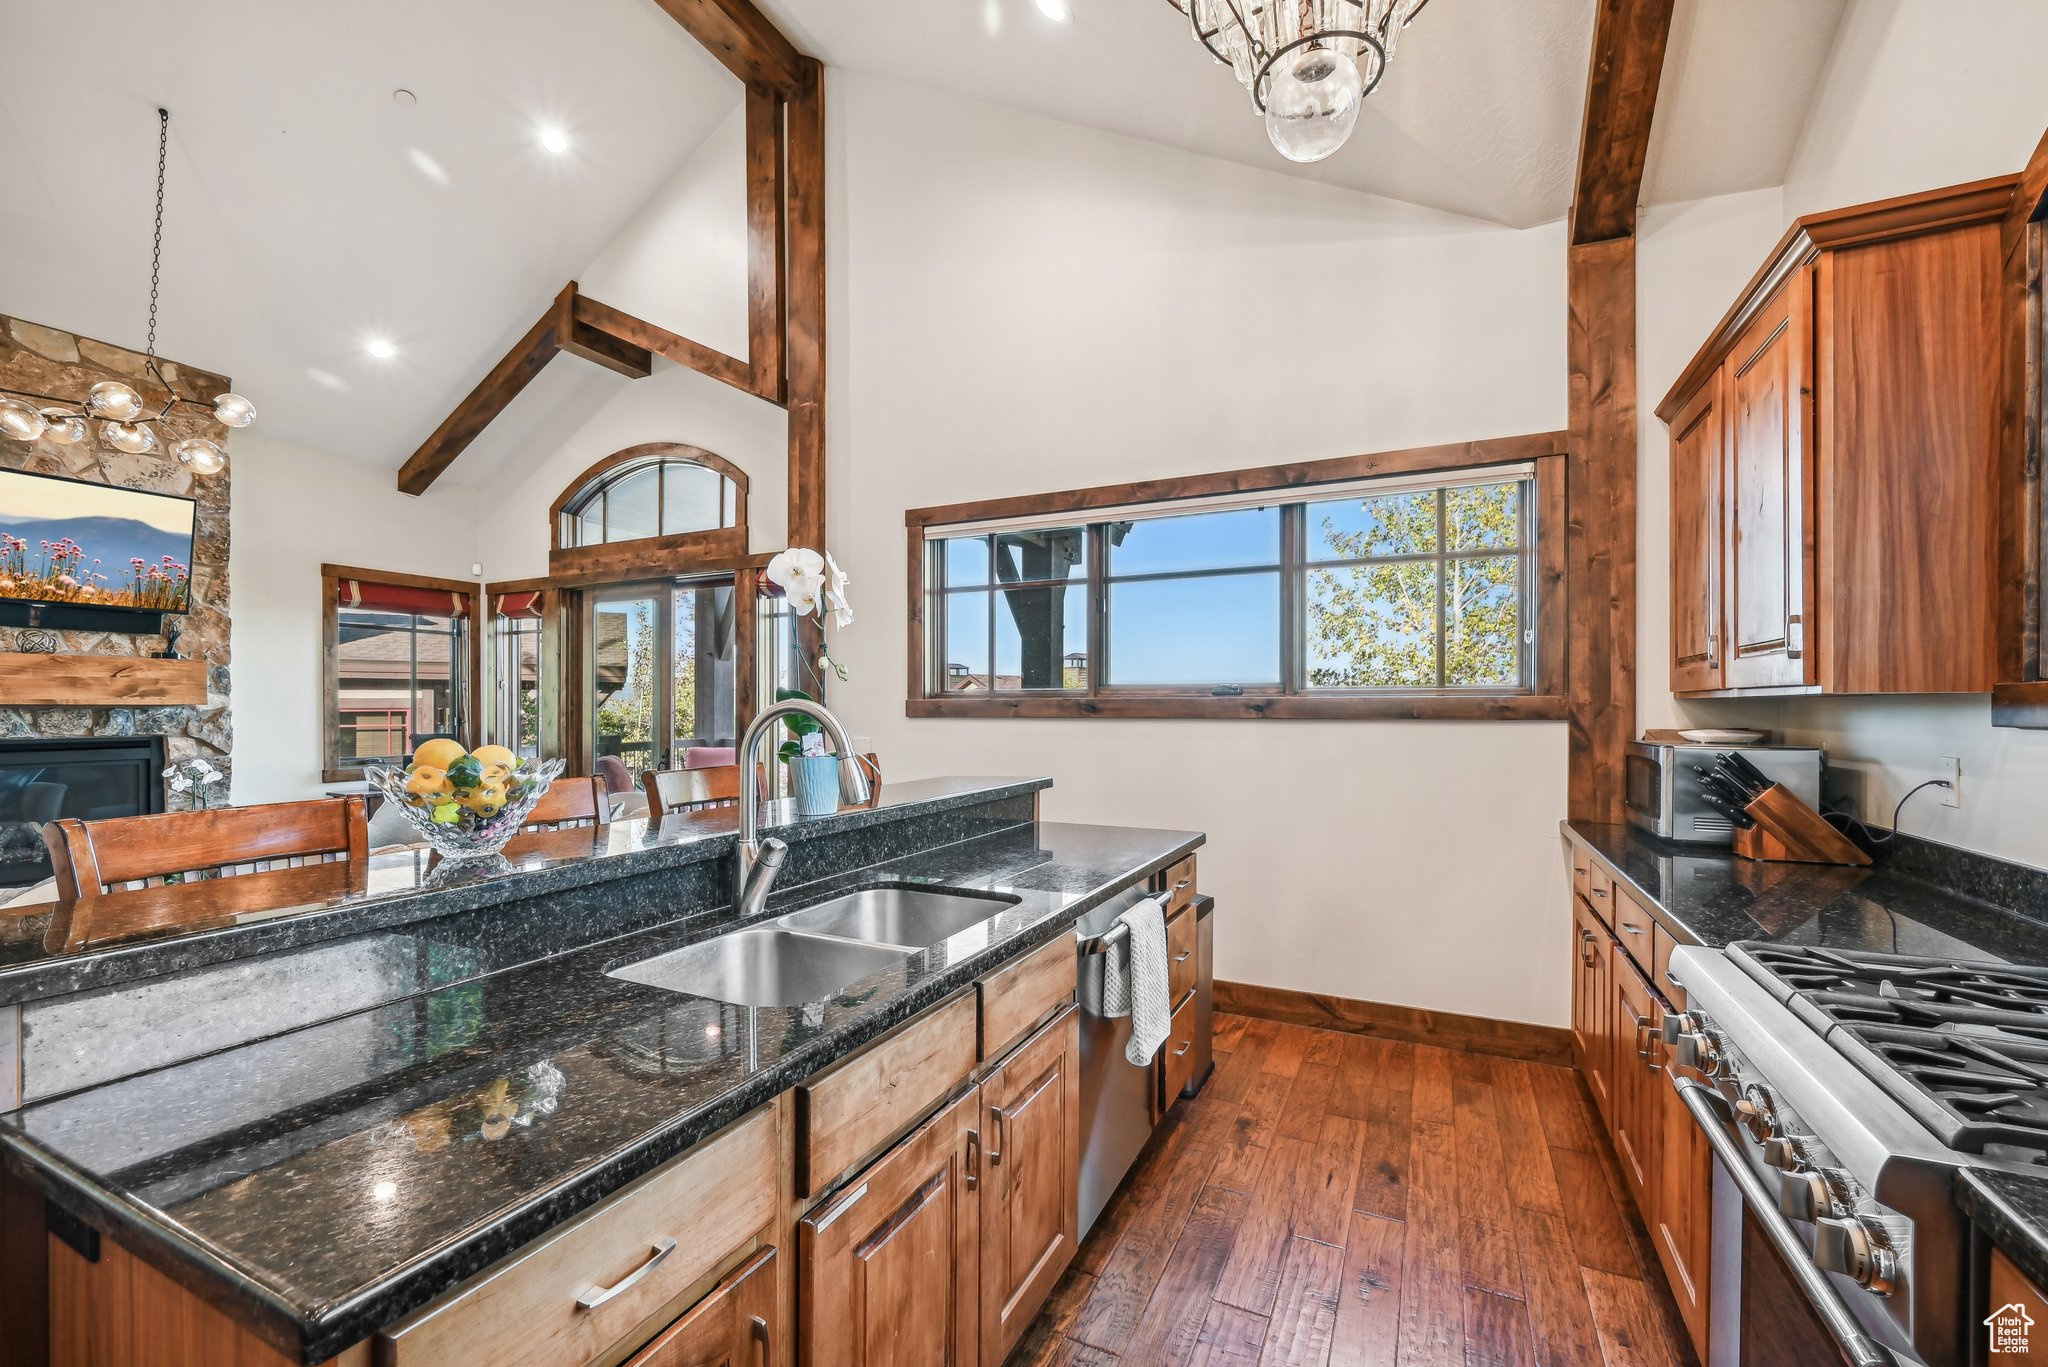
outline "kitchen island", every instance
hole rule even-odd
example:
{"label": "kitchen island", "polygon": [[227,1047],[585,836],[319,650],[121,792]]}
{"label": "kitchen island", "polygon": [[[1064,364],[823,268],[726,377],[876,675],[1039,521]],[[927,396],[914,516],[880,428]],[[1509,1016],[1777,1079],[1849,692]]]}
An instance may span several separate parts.
{"label": "kitchen island", "polygon": [[[822,1115],[817,1078],[847,1078],[939,1019],[989,1022],[1007,969],[1040,964],[1016,990],[1022,1031],[1051,1031],[1072,1012],[1075,921],[1110,897],[1187,862],[1201,835],[1037,822],[1037,780],[946,780],[893,786],[884,808],[779,825],[792,853],[763,922],[863,886],[941,887],[989,898],[990,918],[806,1002],[752,1007],[623,979],[613,971],[743,929],[730,912],[731,812],[612,827],[595,853],[430,888],[381,858],[368,893],[291,915],[76,956],[22,951],[0,974],[0,1003],[21,1014],[26,1105],[0,1119],[8,1167],[51,1201],[53,1333],[64,1333],[61,1287],[90,1287],[89,1259],[113,1246],[230,1317],[286,1360],[323,1362],[438,1301],[566,1225],[591,1219],[742,1130],[773,1135],[782,1190],[759,1193],[773,1217],[734,1249],[784,1248],[779,1279],[790,1278],[792,1223],[969,1080],[986,1088],[1023,1033],[975,1039],[963,1077],[925,1067],[936,1048],[893,1059],[870,1111],[887,1119],[900,1080],[932,1072],[934,1096],[839,1144],[844,1167],[803,1162]],[[586,1272],[593,1285],[631,1272],[646,1252]],[[588,1347],[595,1312],[580,1311],[568,1340]],[[730,1272],[723,1248],[701,1250],[711,1271]]]}

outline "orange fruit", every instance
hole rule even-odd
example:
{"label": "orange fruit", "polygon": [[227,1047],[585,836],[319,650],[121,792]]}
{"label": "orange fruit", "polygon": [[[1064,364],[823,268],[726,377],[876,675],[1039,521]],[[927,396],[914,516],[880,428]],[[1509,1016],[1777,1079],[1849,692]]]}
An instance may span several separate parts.
{"label": "orange fruit", "polygon": [[517,767],[519,757],[510,749],[502,745],[489,744],[479,747],[471,753],[488,768],[494,766],[501,766],[508,771]]}
{"label": "orange fruit", "polygon": [[431,799],[441,797],[450,790],[445,771],[439,767],[417,764],[409,773],[405,785],[408,795],[422,799]]}
{"label": "orange fruit", "polygon": [[451,739],[434,739],[423,742],[413,753],[413,763],[415,767],[429,767],[443,771],[468,752],[460,743]]}

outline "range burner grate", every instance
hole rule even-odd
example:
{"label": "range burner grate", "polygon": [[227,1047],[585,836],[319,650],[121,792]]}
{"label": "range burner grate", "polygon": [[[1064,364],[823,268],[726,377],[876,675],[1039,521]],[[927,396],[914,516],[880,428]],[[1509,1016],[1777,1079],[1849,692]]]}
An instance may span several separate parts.
{"label": "range burner grate", "polygon": [[2048,1163],[2048,969],[1819,948],[1746,943],[1733,947],[1730,956],[1761,982],[1784,995],[1792,1009],[1912,1112],[1950,1148]]}

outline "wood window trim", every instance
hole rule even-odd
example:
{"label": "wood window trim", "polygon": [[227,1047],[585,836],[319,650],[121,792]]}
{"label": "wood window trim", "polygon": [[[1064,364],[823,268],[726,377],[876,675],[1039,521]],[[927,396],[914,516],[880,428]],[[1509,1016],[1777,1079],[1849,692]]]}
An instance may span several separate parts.
{"label": "wood window trim", "polygon": [[[914,718],[945,717],[1302,720],[1559,720],[1566,717],[1566,433],[1551,432],[1364,454],[1355,456],[907,510],[909,648],[905,715]],[[926,528],[1011,518],[1057,518],[1137,504],[1157,505],[1229,494],[1272,491],[1290,502],[1313,500],[1317,487],[1385,475],[1447,473],[1526,462],[1535,463],[1538,534],[1534,554],[1536,648],[1534,690],[1524,693],[1437,691],[1362,694],[1286,693],[1276,688],[1219,697],[1206,690],[1111,688],[1087,694],[1022,693],[973,697],[926,695]],[[1098,614],[1090,613],[1090,658],[1101,659]]]}
{"label": "wood window trim", "polygon": [[[635,445],[609,455],[581,472],[552,503],[549,510],[549,584],[560,587],[608,584],[672,574],[693,574],[736,569],[747,559],[749,478],[740,467],[708,450],[687,443],[659,442]],[[709,469],[734,484],[734,526],[706,531],[672,534],[580,547],[562,545],[562,522],[571,504],[594,484],[624,466],[651,461],[679,461]]]}
{"label": "wood window trim", "polygon": [[362,767],[342,767],[339,758],[340,721],[338,705],[339,665],[339,590],[343,580],[356,580],[392,586],[447,592],[470,599],[470,609],[464,637],[467,660],[464,692],[465,726],[473,732],[480,724],[484,702],[482,690],[483,633],[480,624],[489,602],[475,582],[325,563],[321,564],[322,602],[322,729],[321,782],[326,783],[359,782],[365,778]]}

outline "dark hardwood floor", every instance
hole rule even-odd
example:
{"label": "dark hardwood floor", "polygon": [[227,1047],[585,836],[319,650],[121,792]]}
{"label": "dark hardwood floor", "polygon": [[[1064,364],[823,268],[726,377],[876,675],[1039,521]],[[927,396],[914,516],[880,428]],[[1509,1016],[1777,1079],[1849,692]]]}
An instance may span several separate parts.
{"label": "dark hardwood floor", "polygon": [[1217,1068],[1204,1092],[1169,1115],[1010,1362],[1014,1364],[1295,1364],[1310,1367],[1693,1367],[1695,1360],[1641,1224],[1625,1199],[1597,1115],[1570,1070],[1232,1016],[1217,1017]]}

